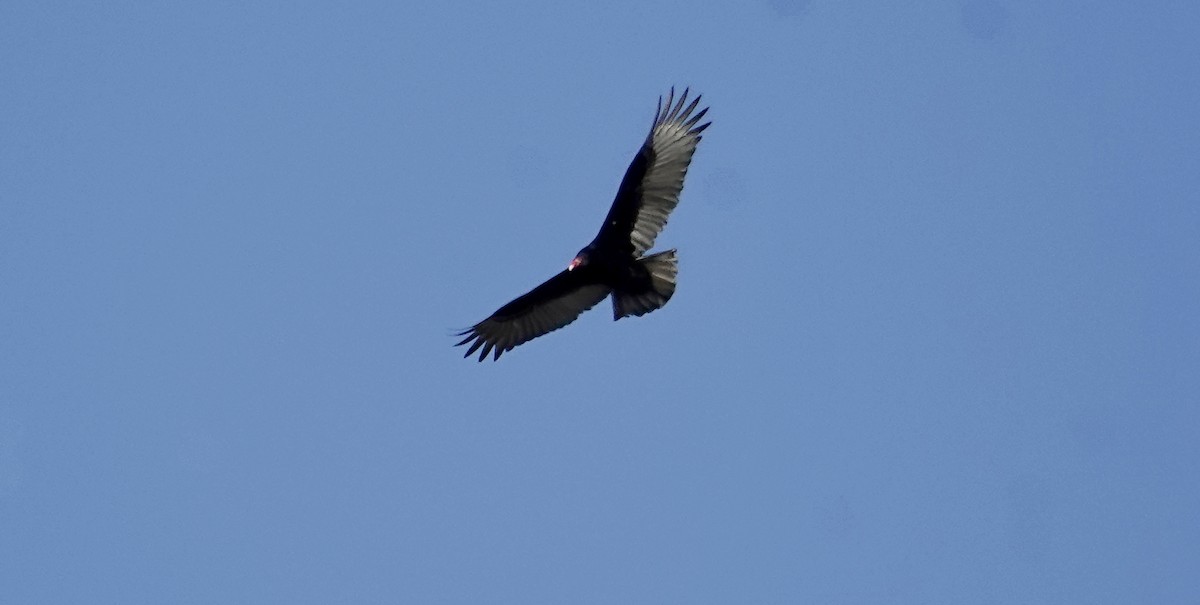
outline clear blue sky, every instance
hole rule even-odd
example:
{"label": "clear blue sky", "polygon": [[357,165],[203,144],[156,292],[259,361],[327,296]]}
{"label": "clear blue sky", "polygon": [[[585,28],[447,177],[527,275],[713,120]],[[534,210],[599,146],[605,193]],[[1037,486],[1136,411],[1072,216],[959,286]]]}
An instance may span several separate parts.
{"label": "clear blue sky", "polygon": [[[1195,2],[759,2],[453,4],[361,3],[339,8],[302,4],[188,3],[131,8],[121,3],[4,2],[0,7],[0,601],[7,603],[488,603],[1198,603],[1200,591],[1200,6]],[[488,365],[462,359],[451,335],[561,269],[594,234],[651,119],[657,97],[673,84],[704,92],[712,120],[660,246],[680,249],[680,287],[665,310],[614,324],[607,306]]]}

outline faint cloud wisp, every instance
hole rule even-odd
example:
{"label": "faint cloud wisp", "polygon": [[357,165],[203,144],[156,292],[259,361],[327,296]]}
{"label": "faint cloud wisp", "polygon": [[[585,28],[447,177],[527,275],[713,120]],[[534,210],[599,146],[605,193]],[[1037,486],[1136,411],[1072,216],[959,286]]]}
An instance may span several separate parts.
{"label": "faint cloud wisp", "polygon": [[984,40],[991,40],[997,38],[1006,31],[1009,16],[1008,11],[1003,5],[995,0],[970,0],[961,4],[961,22],[965,31],[972,37]]}
{"label": "faint cloud wisp", "polygon": [[778,16],[786,18],[798,17],[807,12],[810,4],[810,0],[768,0],[768,4]]}
{"label": "faint cloud wisp", "polygon": [[20,485],[22,472],[18,457],[18,451],[21,444],[23,432],[22,427],[18,422],[6,419],[0,419],[0,499],[3,499],[15,493]]}

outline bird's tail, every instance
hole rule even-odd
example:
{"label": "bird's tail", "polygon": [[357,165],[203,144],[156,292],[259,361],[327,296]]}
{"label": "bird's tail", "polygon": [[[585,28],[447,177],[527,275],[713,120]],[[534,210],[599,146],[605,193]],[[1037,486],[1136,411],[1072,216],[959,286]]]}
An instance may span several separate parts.
{"label": "bird's tail", "polygon": [[674,293],[678,268],[676,251],[673,249],[642,258],[637,261],[648,273],[650,282],[648,287],[636,292],[614,291],[613,296],[614,320],[629,316],[640,316],[664,306]]}

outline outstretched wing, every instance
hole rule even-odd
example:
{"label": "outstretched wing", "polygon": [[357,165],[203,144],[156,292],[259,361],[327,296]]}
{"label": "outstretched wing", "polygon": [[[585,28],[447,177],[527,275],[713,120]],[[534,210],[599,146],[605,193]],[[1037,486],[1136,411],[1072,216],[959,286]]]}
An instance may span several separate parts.
{"label": "outstretched wing", "polygon": [[664,104],[661,98],[649,136],[628,168],[609,213],[597,239],[614,242],[628,240],[632,245],[635,256],[640,256],[652,247],[657,236],[666,224],[669,215],[677,205],[689,164],[701,138],[701,134],[712,122],[697,125],[708,110],[707,106],[694,114],[701,97],[697,95],[689,104],[687,88],[676,102],[674,88]]}
{"label": "outstretched wing", "polygon": [[610,293],[610,289],[598,281],[592,271],[582,267],[571,271],[565,270],[527,293],[503,306],[489,317],[457,335],[466,337],[455,346],[471,343],[464,357],[468,357],[481,348],[479,362],[483,361],[494,350],[493,360],[498,360],[501,354],[533,339],[568,325],[585,311],[595,306]]}

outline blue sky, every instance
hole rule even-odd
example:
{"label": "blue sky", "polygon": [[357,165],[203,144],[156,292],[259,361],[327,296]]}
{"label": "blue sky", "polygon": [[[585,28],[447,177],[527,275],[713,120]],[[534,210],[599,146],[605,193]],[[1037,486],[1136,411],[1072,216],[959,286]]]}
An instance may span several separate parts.
{"label": "blue sky", "polygon": [[[15,603],[244,602],[1193,603],[1200,599],[1200,313],[1200,46],[1196,3],[955,1],[899,4],[773,0],[741,3],[446,3],[124,5],[105,3],[4,2],[0,18],[0,601]],[[657,97],[674,84],[702,92],[713,110],[678,208],[657,245],[680,249],[680,288],[664,310],[615,324],[606,306],[487,365],[461,359],[451,336],[559,270],[595,234],[624,169],[648,130]]]}

